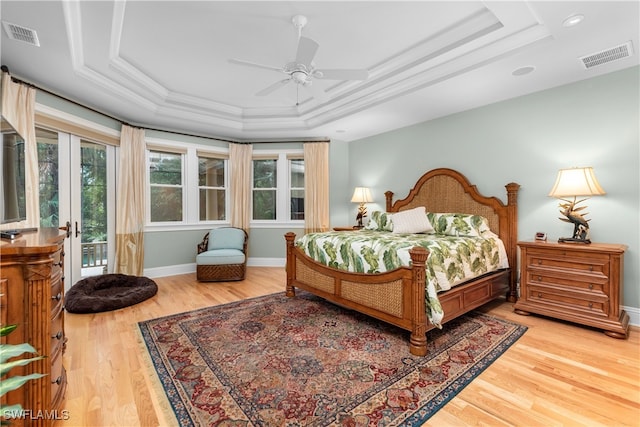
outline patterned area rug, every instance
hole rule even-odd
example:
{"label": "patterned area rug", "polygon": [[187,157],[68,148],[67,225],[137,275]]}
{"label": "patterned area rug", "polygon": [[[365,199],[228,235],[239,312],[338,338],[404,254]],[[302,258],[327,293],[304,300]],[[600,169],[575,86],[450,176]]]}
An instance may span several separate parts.
{"label": "patterned area rug", "polygon": [[327,426],[331,425],[378,426],[420,425],[460,391],[504,352],[526,331],[526,327],[474,312],[446,324],[443,331],[436,330],[428,332],[428,356],[415,357],[408,352],[408,332],[326,302],[305,292],[298,291],[298,295],[291,299],[280,293],[141,322],[139,328],[156,371],[180,426]]}

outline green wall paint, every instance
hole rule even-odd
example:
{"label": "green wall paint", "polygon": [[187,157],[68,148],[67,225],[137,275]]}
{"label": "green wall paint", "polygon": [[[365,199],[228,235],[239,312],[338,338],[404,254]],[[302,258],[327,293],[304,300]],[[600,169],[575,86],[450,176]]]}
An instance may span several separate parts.
{"label": "green wall paint", "polygon": [[[623,305],[640,308],[640,140],[639,135],[640,121],[640,66],[460,113],[349,143],[334,139],[330,146],[331,226],[353,224],[356,208],[349,202],[354,186],[370,186],[376,203],[369,204],[367,210],[384,209],[384,190],[394,191],[397,197],[404,197],[409,189],[424,172],[437,167],[450,167],[463,172],[484,194],[505,196],[504,184],[517,181],[522,186],[519,196],[519,238],[528,240],[537,231],[546,231],[551,239],[571,234],[571,225],[558,220],[557,201],[547,197],[559,168],[575,166],[592,166],[607,195],[591,198],[587,203],[591,225],[591,236],[593,241],[625,243],[629,248],[625,256]],[[197,246],[206,230],[145,232],[145,269],[194,263]],[[302,229],[251,229],[249,251],[254,258],[285,258],[284,234],[289,230],[301,234]],[[113,129],[120,130],[120,122],[38,90],[37,102]],[[226,146],[224,142],[203,138],[178,136],[168,132],[148,131],[150,137]],[[296,144],[268,144],[263,149],[292,147]]]}
{"label": "green wall paint", "polygon": [[447,167],[459,170],[485,195],[498,195],[506,202],[505,183],[516,182],[522,186],[519,195],[519,239],[531,239],[536,231],[546,231],[551,241],[572,234],[572,225],[559,220],[558,201],[547,196],[553,185],[558,169],[576,166],[593,166],[597,177],[607,194],[587,200],[592,240],[596,242],[622,243],[629,246],[625,256],[623,305],[640,308],[640,137],[640,66],[494,104],[349,143],[349,186],[364,185],[370,186],[377,203],[368,208],[384,210],[384,190],[394,191],[399,199],[405,196],[422,173],[434,168]]}

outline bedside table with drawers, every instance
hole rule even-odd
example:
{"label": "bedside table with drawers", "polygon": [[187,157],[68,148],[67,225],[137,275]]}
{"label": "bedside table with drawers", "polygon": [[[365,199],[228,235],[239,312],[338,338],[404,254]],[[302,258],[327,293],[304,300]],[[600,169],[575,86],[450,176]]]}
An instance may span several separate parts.
{"label": "bedside table with drawers", "polygon": [[520,296],[513,309],[516,313],[524,315],[534,313],[598,328],[611,337],[624,339],[628,337],[629,325],[629,315],[620,308],[623,285],[623,261],[626,245],[596,243],[588,244],[575,244],[533,241],[517,243],[520,248]]}

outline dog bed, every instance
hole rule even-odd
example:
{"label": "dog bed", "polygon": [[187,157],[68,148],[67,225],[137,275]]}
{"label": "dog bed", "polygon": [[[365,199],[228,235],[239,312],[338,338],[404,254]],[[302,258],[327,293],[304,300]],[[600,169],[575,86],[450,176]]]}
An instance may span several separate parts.
{"label": "dog bed", "polygon": [[106,275],[93,276],[80,280],[70,288],[65,297],[65,310],[71,313],[92,313],[110,311],[130,306],[141,302],[154,296],[158,289],[157,284],[149,278],[120,274],[104,274]]}

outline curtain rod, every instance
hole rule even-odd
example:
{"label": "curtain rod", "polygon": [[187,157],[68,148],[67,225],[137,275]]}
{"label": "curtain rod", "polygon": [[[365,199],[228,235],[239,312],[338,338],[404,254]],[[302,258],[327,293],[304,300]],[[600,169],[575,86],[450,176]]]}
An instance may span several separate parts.
{"label": "curtain rod", "polygon": [[250,144],[257,143],[261,144],[274,143],[286,143],[299,142],[303,143],[324,142],[330,142],[330,139],[310,140],[285,141],[269,140],[239,141],[209,136],[156,128],[134,125],[108,114],[56,93],[38,86],[35,84],[13,76],[6,65],[1,65],[0,70],[9,74],[14,82],[23,84],[56,97],[63,100],[96,113],[120,123],[120,124],[151,131],[164,132],[177,135],[201,138],[209,139],[224,142],[242,144]]}

